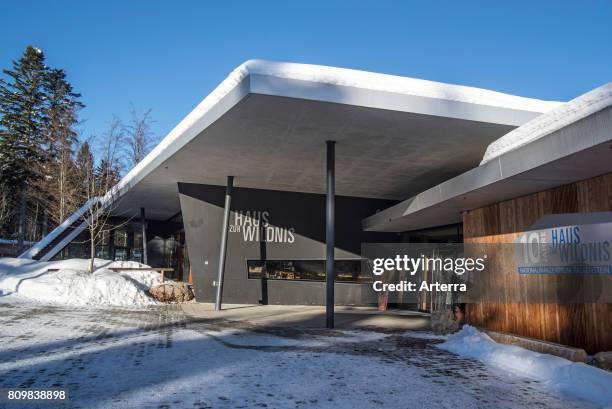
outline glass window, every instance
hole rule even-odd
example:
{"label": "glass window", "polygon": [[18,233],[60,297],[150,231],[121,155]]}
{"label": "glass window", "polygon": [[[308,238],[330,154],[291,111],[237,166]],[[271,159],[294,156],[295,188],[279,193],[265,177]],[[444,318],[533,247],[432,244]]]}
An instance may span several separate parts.
{"label": "glass window", "polygon": [[57,253],[51,259],[55,261],[58,260],[74,258],[88,258],[89,256],[88,252],[90,248],[83,243],[76,242],[72,242],[66,246],[63,250]]}
{"label": "glass window", "polygon": [[339,282],[345,282],[368,283],[372,282],[372,274],[368,267],[369,265],[366,260],[335,260],[334,262],[335,280]]}
{"label": "glass window", "polygon": [[[291,280],[302,281],[325,281],[326,260],[247,260],[247,271],[249,279]],[[348,260],[335,260],[335,282],[362,283],[368,283],[372,281],[372,276],[367,264],[366,260],[358,259],[352,259]]]}
{"label": "glass window", "polygon": [[107,259],[111,258],[109,256],[108,246],[96,246],[96,258]]}
{"label": "glass window", "polygon": [[128,236],[127,231],[123,230],[124,229],[114,230],[114,243],[115,247],[127,247],[128,243]]}
{"label": "glass window", "polygon": [[99,245],[103,246],[107,246],[109,242],[110,233],[110,229],[103,229],[96,237],[96,244]]}
{"label": "glass window", "polygon": [[127,261],[128,259],[128,249],[126,248],[116,248],[115,251],[115,255],[114,260],[119,261]]}
{"label": "glass window", "polygon": [[85,245],[81,243],[70,243],[67,247],[68,258],[87,258],[87,252],[88,248],[86,249]]}
{"label": "glass window", "polygon": [[141,248],[133,248],[131,252],[131,260],[139,262],[143,262],[143,253]]}
{"label": "glass window", "polygon": [[133,248],[142,248],[142,233],[139,231],[135,231],[133,234]]}

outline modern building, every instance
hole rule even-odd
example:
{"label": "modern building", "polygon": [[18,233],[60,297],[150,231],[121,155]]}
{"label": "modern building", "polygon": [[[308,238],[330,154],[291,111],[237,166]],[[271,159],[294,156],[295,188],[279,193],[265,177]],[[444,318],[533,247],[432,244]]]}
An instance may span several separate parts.
{"label": "modern building", "polygon": [[[612,84],[607,84],[566,103],[525,98],[483,89],[331,67],[253,60],[241,65],[179,123],[143,161],[122,179],[106,208],[123,227],[113,230],[99,250],[99,257],[142,260],[144,248],[150,265],[175,268],[176,278],[185,279],[191,270],[197,301],[214,302],[223,244],[227,242],[223,286],[223,301],[234,303],[325,304],[327,198],[326,179],[335,168],[335,303],[340,304],[370,305],[378,303],[361,251],[362,243],[511,241],[549,214],[596,214],[601,223],[612,211]],[[612,304],[550,307],[532,299],[527,307],[506,303],[469,305],[467,319],[483,326],[599,350],[612,347],[612,334],[597,322],[610,322]],[[76,214],[21,256],[42,259],[85,256],[82,239],[87,230]],[[560,314],[571,319],[582,317],[583,329],[570,336],[559,322]],[[528,278],[509,270],[503,276],[517,282]],[[577,224],[571,216],[556,218],[560,226]],[[226,190],[231,192],[225,242]],[[538,331],[533,320],[545,322]],[[142,221],[146,223],[144,243]]]}

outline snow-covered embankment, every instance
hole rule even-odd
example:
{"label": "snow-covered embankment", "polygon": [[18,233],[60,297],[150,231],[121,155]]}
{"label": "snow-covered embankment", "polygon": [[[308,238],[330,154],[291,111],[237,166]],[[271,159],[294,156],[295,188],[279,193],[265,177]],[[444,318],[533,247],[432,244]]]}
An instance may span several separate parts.
{"label": "snow-covered embankment", "polygon": [[0,258],[0,300],[23,300],[66,305],[97,306],[142,306],[156,303],[145,293],[150,287],[160,283],[160,276],[157,272],[146,270],[114,272],[111,268],[148,267],[139,263],[130,261],[114,261],[95,259],[95,272],[89,273],[89,259],[74,259],[45,262],[16,258]]}
{"label": "snow-covered embankment", "polygon": [[515,346],[496,343],[487,335],[466,324],[462,330],[449,336],[447,341],[436,346],[442,349],[461,355],[477,359],[487,364],[495,366],[512,373],[538,380],[552,390],[580,398],[604,407],[612,407],[612,373],[581,363],[572,362],[563,358],[551,355],[539,353]]}

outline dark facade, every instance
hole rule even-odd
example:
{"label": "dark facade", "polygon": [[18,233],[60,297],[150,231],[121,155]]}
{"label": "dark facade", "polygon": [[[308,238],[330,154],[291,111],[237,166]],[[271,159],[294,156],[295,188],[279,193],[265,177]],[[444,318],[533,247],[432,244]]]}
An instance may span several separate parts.
{"label": "dark facade", "polygon": [[[223,301],[227,303],[255,304],[259,303],[321,305],[325,304],[325,195],[241,188],[234,188],[229,227]],[[395,201],[336,196],[336,305],[374,305],[378,299],[371,286],[371,274],[366,263],[361,260],[361,244],[365,242],[397,242],[402,238],[396,233],[374,233],[362,231],[361,222],[363,218],[392,205]],[[225,187],[217,186],[179,183],[181,208],[197,302],[214,302],[216,289],[214,283],[217,278],[225,192]]]}

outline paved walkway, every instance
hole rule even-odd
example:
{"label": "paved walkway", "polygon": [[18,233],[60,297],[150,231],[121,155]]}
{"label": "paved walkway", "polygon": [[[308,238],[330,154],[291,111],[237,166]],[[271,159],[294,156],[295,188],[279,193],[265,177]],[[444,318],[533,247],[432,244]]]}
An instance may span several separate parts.
{"label": "paved walkway", "polygon": [[[294,326],[271,326],[274,308],[251,309],[252,315],[233,309],[214,316],[201,310],[186,315],[179,307],[159,307],[137,310],[66,308],[0,304],[0,322],[2,334],[0,349],[0,388],[67,389],[71,400],[63,404],[0,404],[8,408],[200,408],[385,408],[589,408],[583,403],[548,391],[537,381],[517,377],[435,348],[438,339],[422,339],[421,333],[398,330],[389,332],[325,330],[308,325]],[[280,321],[293,322],[295,317],[309,316],[307,309],[299,309],[294,314],[280,315]],[[372,323],[369,318],[358,318],[349,325]],[[408,314],[408,320],[418,319]]]}
{"label": "paved walkway", "polygon": [[[325,328],[326,322],[325,307],[319,306],[245,305],[236,305],[230,304],[224,305],[221,311],[214,311],[214,303],[187,303],[181,305],[184,312],[190,318],[208,320],[223,320],[260,327],[270,327]],[[429,330],[429,314],[406,310],[391,310],[383,312],[379,311],[375,308],[336,306],[335,311],[335,328],[340,329],[364,329],[383,328],[391,330]]]}

